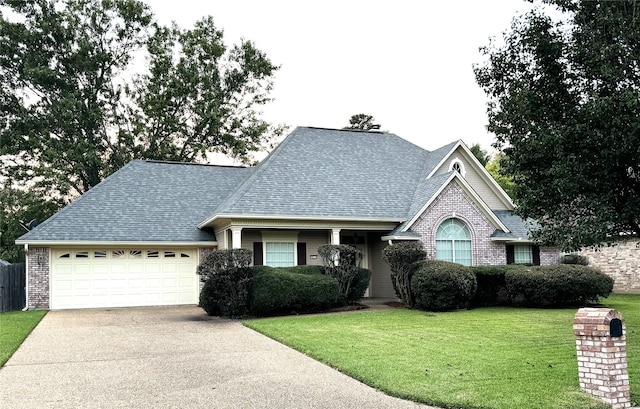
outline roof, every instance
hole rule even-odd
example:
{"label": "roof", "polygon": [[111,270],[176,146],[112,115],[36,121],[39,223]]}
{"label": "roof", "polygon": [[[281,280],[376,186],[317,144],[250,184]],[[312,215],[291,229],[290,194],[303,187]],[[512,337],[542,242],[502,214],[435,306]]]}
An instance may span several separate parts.
{"label": "roof", "polygon": [[491,237],[495,239],[510,240],[516,240],[529,241],[530,237],[529,232],[537,227],[537,224],[532,220],[524,220],[512,211],[506,210],[494,210],[493,212],[511,232],[509,233],[500,230],[496,230]]}
{"label": "roof", "polygon": [[197,225],[207,214],[227,197],[233,189],[252,172],[252,168],[218,166],[134,160],[90,190],[72,203],[20,238],[17,242],[64,241],[120,242],[124,241],[161,242],[185,242],[216,241],[212,231],[198,229]]}
{"label": "roof", "polygon": [[[409,239],[416,236],[409,225],[455,175],[450,172],[438,175],[433,174],[462,141],[456,141],[430,152],[391,133],[298,127],[256,167],[248,168],[137,160],[131,162],[62,210],[20,238],[17,243],[119,242],[190,243],[216,241],[211,227],[216,219],[259,218],[278,220],[287,218],[353,220],[399,223],[392,235]],[[499,240],[504,235],[517,237],[523,229],[521,220],[510,212],[496,212],[496,218],[487,207],[486,211],[496,222],[496,226],[509,227],[511,234],[497,229],[493,237]]]}
{"label": "roof", "polygon": [[369,219],[404,220],[426,163],[432,163],[429,152],[391,133],[298,127],[258,166],[253,174],[225,201],[210,215],[209,221],[219,215],[246,215],[272,217],[327,217]]}

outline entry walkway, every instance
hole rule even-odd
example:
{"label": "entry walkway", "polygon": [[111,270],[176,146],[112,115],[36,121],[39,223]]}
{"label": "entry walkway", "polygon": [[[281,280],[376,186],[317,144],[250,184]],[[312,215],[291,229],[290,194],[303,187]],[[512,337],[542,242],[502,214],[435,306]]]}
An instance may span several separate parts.
{"label": "entry walkway", "polygon": [[100,310],[51,311],[0,371],[0,408],[307,408],[424,408],[428,407],[388,396],[243,326],[239,322],[209,317],[197,306]]}

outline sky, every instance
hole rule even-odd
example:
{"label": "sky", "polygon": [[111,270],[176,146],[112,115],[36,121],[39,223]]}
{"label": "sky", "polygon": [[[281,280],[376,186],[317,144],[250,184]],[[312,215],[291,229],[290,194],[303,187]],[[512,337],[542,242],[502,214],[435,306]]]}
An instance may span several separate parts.
{"label": "sky", "polygon": [[224,40],[227,45],[238,43],[241,38],[253,41],[280,68],[275,77],[272,102],[263,108],[264,118],[272,123],[289,125],[291,131],[296,126],[339,128],[347,126],[352,115],[362,113],[372,115],[383,130],[394,133],[428,150],[433,150],[460,138],[469,146],[478,143],[490,153],[494,137],[486,131],[486,95],[475,82],[472,66],[484,60],[478,48],[488,44],[490,37],[502,38],[502,32],[509,28],[512,18],[531,8],[531,4],[522,0],[411,1],[407,0],[382,1],[334,0],[317,1],[251,0],[146,0],[161,24],[168,24],[174,20],[181,28],[188,28],[204,16],[211,15],[217,27],[224,30]]}

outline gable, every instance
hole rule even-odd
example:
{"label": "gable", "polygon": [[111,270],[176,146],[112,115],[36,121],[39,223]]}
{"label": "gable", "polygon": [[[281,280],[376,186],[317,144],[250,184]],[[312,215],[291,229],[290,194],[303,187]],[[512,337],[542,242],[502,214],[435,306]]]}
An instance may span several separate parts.
{"label": "gable", "polygon": [[494,210],[513,210],[514,206],[511,200],[508,196],[464,144],[460,141],[451,151],[434,169],[429,176],[441,175],[451,171],[454,164],[458,164],[462,169],[462,176],[489,207]]}

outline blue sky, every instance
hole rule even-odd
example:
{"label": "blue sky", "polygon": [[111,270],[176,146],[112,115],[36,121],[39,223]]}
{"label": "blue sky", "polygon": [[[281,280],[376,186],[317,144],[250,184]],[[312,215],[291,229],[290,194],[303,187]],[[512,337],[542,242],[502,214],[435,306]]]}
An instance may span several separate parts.
{"label": "blue sky", "polygon": [[521,0],[469,0],[453,2],[328,0],[321,2],[237,0],[211,1],[183,0],[179,1],[147,0],[160,22],[167,24],[173,20],[185,29],[205,15],[212,15],[217,26],[223,29],[227,44],[237,43],[240,38],[252,40],[281,68],[276,76],[272,96],[276,100],[264,109],[264,117],[271,122],[294,126],[345,127],[351,115],[358,113],[372,114],[381,127],[431,151],[453,140],[461,139],[469,145],[479,143],[489,151],[494,137],[486,131],[485,95],[475,83],[472,65],[483,60],[477,48],[487,44],[490,36],[501,38],[501,33],[509,27],[513,17],[531,8],[531,4]]}

